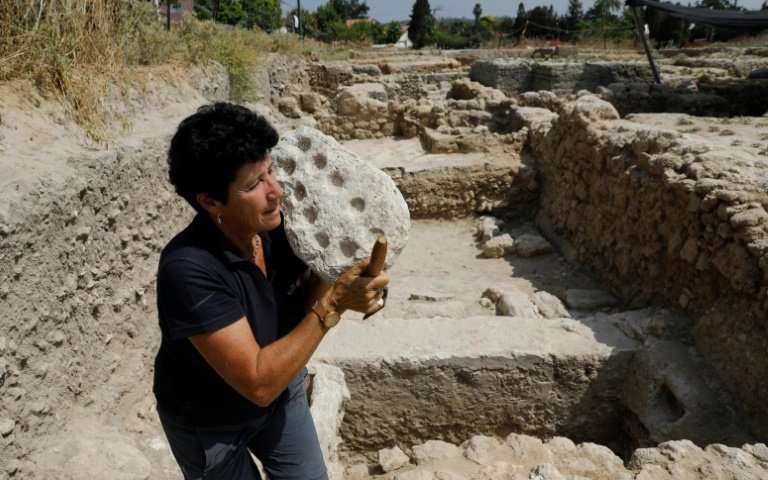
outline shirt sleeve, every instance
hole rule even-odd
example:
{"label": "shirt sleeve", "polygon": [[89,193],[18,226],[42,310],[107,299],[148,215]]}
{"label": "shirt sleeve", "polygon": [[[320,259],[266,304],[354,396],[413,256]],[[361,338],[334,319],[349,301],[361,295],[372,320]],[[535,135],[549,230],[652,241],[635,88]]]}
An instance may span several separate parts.
{"label": "shirt sleeve", "polygon": [[219,273],[190,259],[173,259],[161,265],[157,280],[158,310],[161,326],[170,340],[176,340],[214,331],[222,328],[244,317],[245,313],[236,294]]}

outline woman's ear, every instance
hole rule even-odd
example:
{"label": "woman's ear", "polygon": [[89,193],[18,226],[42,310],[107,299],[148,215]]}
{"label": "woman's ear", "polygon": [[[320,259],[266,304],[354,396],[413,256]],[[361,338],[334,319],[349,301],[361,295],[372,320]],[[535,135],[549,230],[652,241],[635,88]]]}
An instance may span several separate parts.
{"label": "woman's ear", "polygon": [[209,194],[202,192],[196,194],[196,199],[199,205],[214,218],[221,214],[221,209],[222,203],[214,198],[212,198]]}

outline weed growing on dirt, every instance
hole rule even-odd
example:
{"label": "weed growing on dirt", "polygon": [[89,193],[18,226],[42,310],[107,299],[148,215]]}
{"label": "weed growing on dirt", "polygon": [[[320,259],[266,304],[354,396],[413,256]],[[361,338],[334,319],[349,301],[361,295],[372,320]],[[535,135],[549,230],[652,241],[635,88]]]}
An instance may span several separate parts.
{"label": "weed growing on dirt", "polygon": [[735,135],[735,132],[732,130],[728,129],[724,129],[718,134],[721,136],[731,136]]}
{"label": "weed growing on dirt", "polygon": [[693,121],[685,117],[680,117],[676,122],[678,126],[682,126],[693,125],[694,123]]}
{"label": "weed growing on dirt", "polygon": [[255,91],[251,72],[265,55],[275,52],[291,55],[308,55],[323,59],[331,49],[312,41],[302,42],[288,36],[271,36],[259,30],[245,30],[190,19],[166,32],[151,2],[102,0],[50,0],[46,2],[27,0],[0,0],[0,80],[29,79],[43,91],[54,92],[65,100],[75,120],[96,140],[106,140],[108,117],[103,100],[110,84],[120,91],[128,86],[129,68],[145,65],[202,63],[214,60],[224,65],[229,73],[233,101],[253,100]]}
{"label": "weed growing on dirt", "polygon": [[694,128],[683,129],[679,130],[683,133],[687,133],[691,134],[700,132],[701,129],[697,127],[692,127]]}

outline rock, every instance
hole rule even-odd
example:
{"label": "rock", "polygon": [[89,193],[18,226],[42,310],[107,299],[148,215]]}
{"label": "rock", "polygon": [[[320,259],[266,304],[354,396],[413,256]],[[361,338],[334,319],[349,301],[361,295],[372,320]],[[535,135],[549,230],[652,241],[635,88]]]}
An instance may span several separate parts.
{"label": "rock", "polygon": [[384,472],[387,473],[402,468],[410,463],[410,458],[397,446],[389,449],[381,449],[378,453],[378,458],[379,464]]}
{"label": "rock", "polygon": [[467,480],[467,477],[455,472],[439,470],[434,472],[435,480]]}
{"label": "rock", "polygon": [[510,125],[513,130],[519,130],[523,128],[533,131],[542,129],[547,130],[558,117],[556,113],[544,108],[534,107],[518,107],[513,109],[510,118]]}
{"label": "rock", "polygon": [[352,65],[352,69],[353,73],[358,74],[368,75],[374,77],[380,77],[382,74],[381,70],[378,65],[372,64],[364,64],[360,65]]}
{"label": "rock", "polygon": [[456,153],[461,151],[461,149],[457,142],[456,136],[450,134],[442,133],[436,130],[427,127],[421,128],[420,136],[420,140],[423,148],[426,152],[435,154],[440,153]]}
{"label": "rock", "polygon": [[343,116],[355,116],[367,110],[386,110],[386,103],[389,99],[384,85],[380,83],[362,83],[342,88],[336,96],[334,100],[337,113]]}
{"label": "rock", "polygon": [[0,421],[0,436],[5,437],[9,435],[14,431],[15,427],[15,421],[9,418],[2,418]]}
{"label": "rock", "polygon": [[529,257],[547,254],[552,252],[552,245],[545,239],[539,235],[533,234],[523,234],[516,238],[514,251],[516,255],[524,257]]}
{"label": "rock", "polygon": [[484,88],[480,83],[474,82],[468,79],[460,79],[455,81],[451,84],[451,88],[447,95],[447,98],[458,100],[467,100],[476,98],[479,96],[481,88]]}
{"label": "rock", "polygon": [[690,351],[689,347],[677,342],[665,340],[654,342],[635,354],[626,376],[623,395],[624,405],[636,416],[648,438],[640,439],[642,445],[654,445],[662,442],[684,438],[703,445],[718,441],[739,444],[749,441],[748,428],[743,418],[733,407],[734,403],[716,383],[717,374],[702,359]]}
{"label": "rock", "polygon": [[602,290],[586,289],[570,289],[566,291],[566,297],[565,302],[568,307],[577,310],[593,310],[608,307],[616,306],[619,302],[614,296]]}
{"label": "rock", "polygon": [[515,246],[515,240],[510,234],[503,234],[492,238],[485,243],[482,249],[480,256],[483,258],[499,258],[513,253]]}
{"label": "rock", "polygon": [[278,171],[278,176],[285,191],[283,212],[286,218],[286,234],[293,250],[316,272],[329,281],[334,281],[342,272],[369,255],[376,238],[384,233],[388,242],[387,267],[391,266],[406,244],[410,227],[410,216],[406,202],[393,181],[388,175],[344,149],[332,138],[310,128],[302,127],[283,136],[272,152]]}
{"label": "rock", "polygon": [[322,102],[319,94],[312,92],[305,92],[300,95],[300,105],[302,110],[308,113],[313,113],[317,112],[320,108]]}
{"label": "rock", "polygon": [[514,433],[510,433],[505,439],[505,443],[511,450],[510,460],[514,463],[526,466],[547,463],[551,463],[553,460],[552,454],[539,438]]}
{"label": "rock", "polygon": [[496,305],[496,311],[497,315],[505,316],[531,318],[536,316],[535,308],[528,295],[522,292],[505,292],[501,297]]}
{"label": "rock", "polygon": [[63,344],[66,340],[66,335],[62,331],[58,330],[53,330],[47,337],[48,341],[55,346],[59,346]]}
{"label": "rock", "polygon": [[109,427],[94,423],[90,420],[79,420],[69,426],[73,429],[51,437],[40,439],[42,443],[32,459],[36,465],[40,478],[65,478],[69,480],[90,480],[104,478],[119,480],[146,480],[150,478],[151,466],[148,460],[132,443],[130,438]]}
{"label": "rock", "polygon": [[393,480],[434,480],[435,478],[433,472],[428,470],[418,469],[409,470],[395,475]]}
{"label": "rock", "polygon": [[503,461],[496,461],[488,465],[483,465],[471,478],[471,480],[521,480],[526,478],[524,470],[519,465],[515,465],[509,462]]}
{"label": "rock", "polygon": [[289,96],[291,97],[284,97],[279,100],[277,105],[280,112],[287,117],[292,118],[300,118],[301,115],[298,102],[295,97]]}
{"label": "rock", "polygon": [[555,466],[549,463],[545,463],[537,466],[532,469],[528,477],[529,480],[566,480],[565,478]]}
{"label": "rock", "polygon": [[503,225],[503,221],[491,216],[481,216],[475,223],[475,237],[481,242],[485,242],[496,236],[499,232]]}
{"label": "rock", "polygon": [[360,463],[354,465],[348,466],[345,471],[345,480],[366,480],[370,478],[368,465],[364,463]]}
{"label": "rock", "polygon": [[464,456],[468,459],[480,465],[491,465],[498,461],[502,461],[506,459],[506,449],[498,439],[492,437],[480,435],[476,435],[462,445],[464,449]]}
{"label": "rock", "polygon": [[537,291],[532,295],[532,300],[542,317],[549,319],[560,318],[570,318],[570,314],[559,298],[545,291]]}
{"label": "rock", "polygon": [[309,374],[313,375],[312,390],[310,401],[310,411],[314,420],[320,446],[327,463],[337,460],[337,449],[340,442],[339,430],[343,421],[344,411],[344,403],[350,399],[350,393],[345,382],[343,370],[335,366],[319,363],[312,363],[308,366]]}
{"label": "rock", "polygon": [[413,453],[417,464],[422,465],[428,463],[462,456],[462,449],[453,444],[439,440],[430,440],[422,444],[413,447]]}
{"label": "rock", "polygon": [[594,95],[586,95],[578,98],[574,105],[574,113],[583,119],[588,122],[595,122],[609,120],[616,120],[620,118],[619,114],[611,103],[605,101]]}

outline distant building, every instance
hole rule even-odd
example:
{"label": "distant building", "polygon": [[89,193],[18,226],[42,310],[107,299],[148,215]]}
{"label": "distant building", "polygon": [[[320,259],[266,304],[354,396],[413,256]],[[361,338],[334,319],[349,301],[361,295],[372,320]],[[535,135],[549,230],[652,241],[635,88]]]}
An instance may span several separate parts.
{"label": "distant building", "polygon": [[[194,15],[194,0],[170,0],[171,12],[171,23],[176,24],[182,22],[185,17]],[[164,22],[167,14],[167,6],[166,1],[156,0],[151,0],[158,7],[158,15]]]}
{"label": "distant building", "polygon": [[406,29],[405,31],[394,45],[397,48],[413,48],[413,44],[411,40],[409,39],[408,34],[408,30]]}

